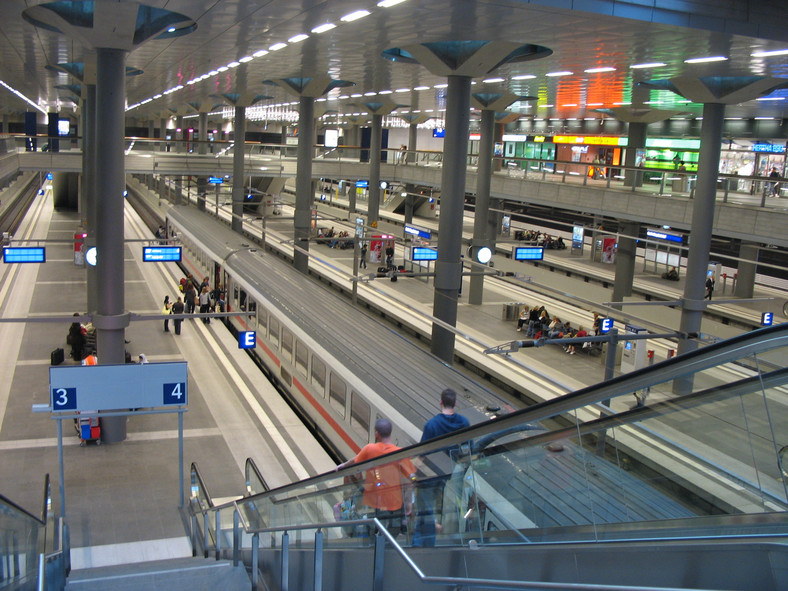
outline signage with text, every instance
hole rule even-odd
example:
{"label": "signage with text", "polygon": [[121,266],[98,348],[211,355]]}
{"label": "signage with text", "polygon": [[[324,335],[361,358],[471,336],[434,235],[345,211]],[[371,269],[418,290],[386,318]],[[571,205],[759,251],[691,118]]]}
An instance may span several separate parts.
{"label": "signage with text", "polygon": [[3,250],[3,259],[4,263],[42,263],[46,262],[45,247],[5,247]]}
{"label": "signage with text", "polygon": [[521,261],[524,260],[543,260],[544,256],[544,247],[515,247],[513,259]]}
{"label": "signage with text", "polygon": [[182,247],[177,246],[153,247],[147,246],[143,248],[143,262],[180,262],[182,259]]}
{"label": "signage with text", "polygon": [[438,256],[438,251],[430,248],[422,247],[412,247],[411,260],[416,261],[428,261],[437,260]]}

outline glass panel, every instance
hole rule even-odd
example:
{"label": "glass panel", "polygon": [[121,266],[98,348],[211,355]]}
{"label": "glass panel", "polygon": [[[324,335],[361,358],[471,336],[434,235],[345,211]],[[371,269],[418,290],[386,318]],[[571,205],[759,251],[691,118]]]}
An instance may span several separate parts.
{"label": "glass panel", "polygon": [[339,412],[342,417],[345,417],[346,390],[345,382],[338,376],[332,372],[330,376],[329,393],[329,398],[331,406]]}
{"label": "glass panel", "polygon": [[258,329],[265,335],[268,325],[268,313],[266,309],[262,306],[258,306],[257,316],[258,320]]}
{"label": "glass panel", "polygon": [[300,341],[296,341],[296,367],[297,371],[306,376],[308,367],[308,350],[305,344]]}
{"label": "glass panel", "polygon": [[278,347],[279,343],[279,338],[280,322],[275,317],[271,316],[269,319],[269,339],[274,347]]}
{"label": "glass panel", "polygon": [[311,373],[312,383],[318,386],[322,394],[324,395],[325,386],[326,366],[317,356],[313,355],[312,358],[312,369]]}
{"label": "glass panel", "polygon": [[369,436],[370,418],[370,407],[368,403],[355,392],[351,391],[351,425],[356,431],[360,435],[366,438]]}
{"label": "glass panel", "polygon": [[281,339],[282,351],[282,358],[288,362],[292,362],[293,336],[292,332],[283,326],[282,331]]}

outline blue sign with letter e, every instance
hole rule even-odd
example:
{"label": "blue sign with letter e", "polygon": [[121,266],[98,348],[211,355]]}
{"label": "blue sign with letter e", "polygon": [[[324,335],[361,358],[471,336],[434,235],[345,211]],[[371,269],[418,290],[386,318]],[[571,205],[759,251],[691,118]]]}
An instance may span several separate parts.
{"label": "blue sign with letter e", "polygon": [[239,335],[239,349],[252,349],[256,347],[256,331],[243,331],[238,333]]}
{"label": "blue sign with letter e", "polygon": [[613,327],[614,322],[612,318],[602,318],[600,325],[600,332],[604,334],[608,333]]}
{"label": "blue sign with letter e", "polygon": [[163,405],[183,405],[187,404],[187,399],[186,382],[177,382],[175,383],[163,383]]}
{"label": "blue sign with letter e", "polygon": [[762,326],[771,326],[773,323],[773,313],[771,312],[765,312],[763,313],[762,314],[762,318],[761,322]]}

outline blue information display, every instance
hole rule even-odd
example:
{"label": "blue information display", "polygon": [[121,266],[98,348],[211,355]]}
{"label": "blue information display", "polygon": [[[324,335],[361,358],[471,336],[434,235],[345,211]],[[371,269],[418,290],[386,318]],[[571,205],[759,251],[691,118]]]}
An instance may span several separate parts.
{"label": "blue information display", "polygon": [[45,247],[5,247],[3,250],[3,259],[4,263],[42,263],[46,262]]}
{"label": "blue information display", "polygon": [[646,233],[648,237],[679,243],[683,243],[683,235],[669,233],[662,230],[652,229],[647,229]]}
{"label": "blue information display", "polygon": [[544,247],[515,247],[514,252],[514,259],[519,261],[526,260],[543,260],[544,254]]}
{"label": "blue information display", "polygon": [[438,256],[438,251],[430,248],[422,247],[413,247],[411,254],[411,260],[416,261],[430,261],[437,260]]}
{"label": "blue information display", "polygon": [[182,247],[178,246],[164,246],[155,247],[147,246],[143,248],[143,262],[180,262],[182,258]]}
{"label": "blue information display", "polygon": [[187,389],[188,375],[186,362],[82,366],[63,366],[50,368],[50,385],[51,407],[53,412],[70,411],[93,411],[187,405]]}
{"label": "blue information display", "polygon": [[219,185],[223,183],[223,179],[222,177],[218,177],[210,176],[208,179],[208,183],[211,184]]}
{"label": "blue information display", "polygon": [[615,321],[611,318],[602,318],[600,324],[600,333],[605,334],[609,332],[613,327]]}
{"label": "blue information display", "polygon": [[771,312],[763,312],[762,315],[761,322],[762,326],[772,326],[773,322],[773,313]]}
{"label": "blue information display", "polygon": [[239,349],[251,349],[255,348],[256,344],[256,331],[241,331],[238,333],[239,345]]}
{"label": "blue information display", "polygon": [[778,153],[780,154],[785,153],[787,147],[783,144],[771,144],[760,143],[752,145],[752,152],[774,153]]}
{"label": "blue information display", "polygon": [[369,183],[368,180],[357,180],[355,184],[356,188],[368,188]]}

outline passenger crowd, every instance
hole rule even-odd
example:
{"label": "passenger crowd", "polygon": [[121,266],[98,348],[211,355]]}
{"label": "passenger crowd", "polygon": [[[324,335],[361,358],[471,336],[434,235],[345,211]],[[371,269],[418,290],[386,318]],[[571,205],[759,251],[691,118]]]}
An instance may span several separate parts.
{"label": "passenger crowd", "polygon": [[[557,316],[551,317],[544,306],[526,306],[521,309],[517,324],[517,331],[521,332],[525,328],[526,338],[541,339],[539,338],[556,339],[577,337],[579,338],[589,336],[588,331],[581,325],[576,328],[568,321],[563,321]],[[600,335],[601,319],[596,311],[593,315],[592,331],[594,336]],[[568,354],[576,354],[576,346],[570,344],[563,347]],[[584,343],[583,348],[591,348],[591,343]]]}
{"label": "passenger crowd", "polygon": [[550,235],[539,231],[533,230],[519,231],[515,231],[515,240],[529,242],[537,246],[541,246],[547,249],[561,250],[566,249],[566,245],[564,241],[563,237]]}

